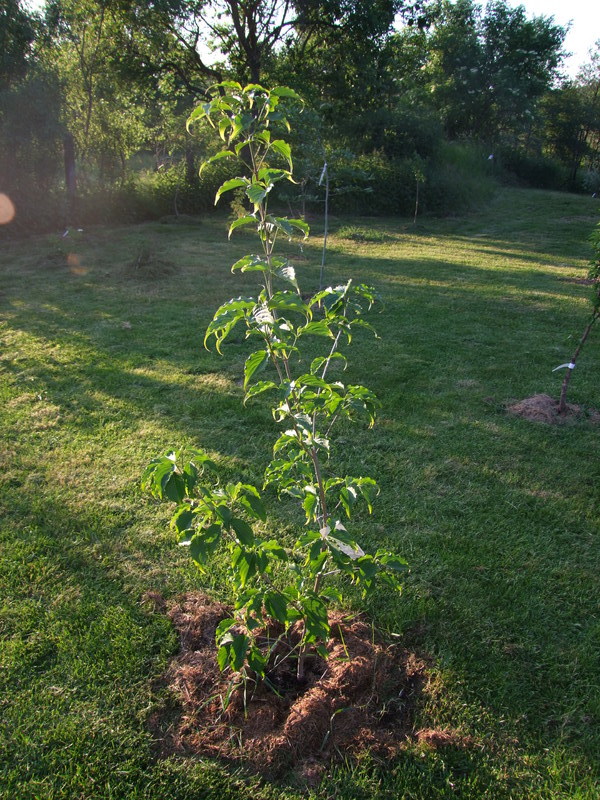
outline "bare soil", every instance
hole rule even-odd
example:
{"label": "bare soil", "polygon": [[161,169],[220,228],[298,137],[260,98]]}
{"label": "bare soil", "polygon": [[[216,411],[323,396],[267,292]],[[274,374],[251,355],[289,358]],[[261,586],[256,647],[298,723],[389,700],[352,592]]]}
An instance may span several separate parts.
{"label": "bare soil", "polygon": [[[286,645],[279,647],[279,663],[268,675],[274,688],[249,682],[232,693],[228,707],[224,708],[224,700],[236,677],[220,671],[216,662],[215,631],[219,621],[231,615],[231,609],[193,592],[165,608],[180,636],[181,648],[164,678],[177,699],[177,709],[156,714],[151,721],[160,756],[193,753],[242,763],[261,772],[276,774],[293,767],[311,783],[332,758],[354,756],[368,749],[371,754],[387,759],[400,752],[409,740],[432,747],[466,744],[459,735],[446,731],[414,731],[415,704],[427,681],[426,660],[395,645],[386,644],[363,619],[336,612],[330,615],[331,637],[327,643],[328,658],[314,657],[308,660],[305,681],[299,685],[295,674],[296,658],[281,659],[288,647],[298,640],[299,632],[291,629]],[[164,610],[164,602],[158,595],[147,597],[159,611]],[[264,637],[273,639],[281,631],[267,630]]]}
{"label": "bare soil", "polygon": [[538,394],[507,406],[507,409],[510,413],[528,420],[550,424],[564,424],[586,419],[594,424],[600,423],[600,412],[593,409],[587,409],[575,404],[567,404],[565,414],[558,414],[558,401],[546,394]]}

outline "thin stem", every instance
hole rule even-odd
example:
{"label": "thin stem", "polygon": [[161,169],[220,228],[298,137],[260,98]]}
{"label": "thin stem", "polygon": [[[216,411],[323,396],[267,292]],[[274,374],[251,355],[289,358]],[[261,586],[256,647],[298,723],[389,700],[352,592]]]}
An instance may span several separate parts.
{"label": "thin stem", "polygon": [[[336,351],[338,342],[341,334],[341,330],[339,330],[336,336],[333,344],[329,354],[323,366],[323,370],[321,375],[321,379],[324,380],[333,355]],[[315,435],[316,431],[317,409],[313,413],[312,428],[313,436]],[[321,389],[318,390],[317,396],[321,395]]]}
{"label": "thin stem", "polygon": [[321,264],[320,275],[319,290],[321,291],[323,288],[326,253],[328,233],[329,199],[329,176],[327,162],[325,162],[323,171],[326,182],[325,202],[324,223],[324,231],[323,246]]}
{"label": "thin stem", "polygon": [[600,315],[600,308],[596,308],[593,313],[591,319],[586,328],[574,353],[571,359],[571,363],[574,367],[567,367],[564,379],[562,384],[560,397],[558,407],[558,413],[562,415],[566,414],[566,398],[568,386],[571,378],[572,373],[581,350],[590,333],[592,328]]}

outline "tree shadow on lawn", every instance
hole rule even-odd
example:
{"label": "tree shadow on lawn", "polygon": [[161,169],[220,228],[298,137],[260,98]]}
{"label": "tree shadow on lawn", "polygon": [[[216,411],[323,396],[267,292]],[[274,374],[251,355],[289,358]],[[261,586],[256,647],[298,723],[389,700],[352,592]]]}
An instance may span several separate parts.
{"label": "tree shadow on lawn", "polygon": [[[147,787],[148,797],[154,797],[154,780],[170,765],[154,760],[146,720],[149,710],[169,701],[160,696],[149,696],[139,687],[159,678],[158,671],[174,648],[174,639],[162,614],[140,606],[139,592],[125,587],[118,553],[100,552],[97,544],[113,540],[114,532],[91,513],[78,513],[63,502],[46,499],[44,517],[29,519],[27,506],[14,506],[15,518],[37,525],[35,535],[30,527],[15,538],[35,553],[43,575],[52,575],[52,586],[37,581],[35,590],[25,582],[13,598],[34,599],[39,591],[44,611],[40,619],[36,654],[14,672],[15,688],[28,680],[38,696],[36,717],[21,722],[29,740],[18,747],[20,763],[29,763],[28,780],[35,781],[55,774],[62,787],[77,763],[85,763],[87,777],[100,789],[115,771],[124,768],[118,782],[122,792],[127,786]],[[281,786],[292,791],[324,781],[323,790],[335,787],[342,798],[370,797],[377,786],[391,793],[411,790],[415,797],[452,797],[476,784],[484,790],[494,787],[494,798],[513,797],[519,788],[526,797],[529,775],[507,775],[498,783],[498,764],[505,739],[513,746],[502,724],[495,728],[494,696],[483,701],[477,684],[466,699],[484,719],[473,746],[456,745],[431,731],[409,738],[400,759],[381,761],[375,757],[354,767],[351,761],[336,771],[316,769],[280,776]],[[436,700],[433,696],[417,698],[417,712],[425,725],[430,717],[422,705]],[[458,695],[470,676],[465,669],[456,684],[449,683],[448,691]],[[350,788],[348,769],[359,771],[364,793],[355,785]],[[185,783],[170,796],[187,797]],[[234,772],[239,776],[253,774],[237,764]],[[458,664],[442,667],[458,676]],[[217,768],[224,776],[231,769],[223,763]],[[94,746],[90,755],[85,742],[93,738]],[[421,636],[413,631],[407,638],[420,641]],[[60,742],[60,753],[48,745]],[[252,797],[250,789],[237,795]],[[149,705],[145,713],[136,704]],[[45,652],[43,663],[38,659],[41,651]]]}
{"label": "tree shadow on lawn", "polygon": [[[182,437],[199,444],[216,443],[221,454],[255,465],[258,449],[254,433],[250,443],[246,431],[260,431],[258,437],[270,443],[273,434],[269,415],[261,404],[243,411],[231,359],[201,352],[201,327],[197,308],[190,298],[156,289],[131,329],[91,330],[89,318],[82,321],[73,315],[74,296],[53,297],[53,308],[37,315],[31,305],[13,309],[10,324],[49,342],[68,348],[76,338],[90,356],[87,361],[67,366],[61,359],[47,360],[41,370],[28,367],[52,400],[61,404],[67,398],[65,424],[93,434],[112,421],[122,430],[133,429],[151,418],[170,430],[174,445]],[[492,286],[493,290],[483,302],[491,320],[511,321],[513,327],[523,318],[523,331],[513,330],[514,339],[525,338],[531,327],[526,319],[530,304],[504,294],[511,288],[532,290],[530,273],[522,270],[495,270],[430,259],[359,257],[336,253],[329,266],[329,274],[347,277],[358,270],[358,280],[370,279],[385,287],[397,306],[384,312],[384,322],[401,328],[397,338],[402,339],[403,312],[411,307],[418,318],[406,336],[412,352],[422,350],[422,341],[428,339],[429,354],[436,353],[437,371],[441,358],[467,335],[463,321],[473,325],[472,334],[480,337],[480,310],[473,306],[472,299]],[[117,296],[123,310],[134,309],[143,289],[123,282],[112,286],[91,284],[80,291],[91,292],[99,314]],[[553,276],[540,278],[544,306],[567,323],[571,316],[556,304],[561,298],[572,300],[581,290],[560,283]],[[398,351],[383,342],[384,358],[372,359],[372,342],[360,344],[358,351],[369,364],[370,376],[390,390],[389,359],[397,366]],[[169,363],[173,376],[187,374],[183,383],[138,372],[152,361]],[[419,379],[421,397],[416,401],[434,408],[438,399],[429,397],[427,363]],[[408,362],[393,376],[397,387],[405,380],[409,388],[415,370]],[[506,345],[494,329],[488,329],[489,345],[497,349],[498,359],[505,355]],[[461,333],[450,333],[447,323],[449,313],[463,318]],[[226,348],[235,352],[236,379],[246,350],[234,344]],[[556,319],[546,321],[537,337],[545,338],[556,330]],[[474,283],[472,287],[454,283],[452,274],[458,272]],[[218,277],[212,277],[210,293],[221,291]],[[570,524],[568,501],[564,499],[564,525]],[[224,381],[212,381],[224,368],[227,372]],[[400,451],[405,443],[400,435],[395,445]],[[521,361],[518,351],[511,350],[511,358]],[[541,638],[545,626],[540,621],[537,635]],[[485,654],[478,651],[477,660],[486,663]],[[352,370],[361,379],[361,364]],[[227,299],[233,292],[223,290],[222,299]],[[482,617],[493,616],[492,605]],[[498,286],[499,275],[509,282]],[[434,320],[445,320],[436,330]],[[7,365],[16,373],[19,367]],[[203,384],[202,374],[210,378]]]}
{"label": "tree shadow on lawn", "polygon": [[[64,425],[92,433],[112,424],[125,430],[138,429],[151,419],[172,431],[173,440],[195,439],[200,445],[217,440],[219,449],[232,457],[241,452],[252,458],[258,449],[240,430],[250,427],[266,437],[273,428],[263,403],[252,403],[242,410],[240,379],[243,362],[252,345],[234,337],[225,346],[225,357],[201,349],[202,328],[194,302],[171,295],[150,297],[133,328],[104,327],[98,332],[95,317],[73,315],[67,293],[41,313],[35,313],[36,305],[14,306],[8,324],[40,339],[40,351],[48,347],[41,364],[31,356],[11,363],[9,353],[2,364],[22,386],[26,396],[45,398],[59,406]],[[372,339],[357,338],[354,361],[345,379],[364,381],[360,363],[367,361],[372,382],[402,403],[403,392],[425,404],[450,389],[460,377],[479,384],[484,395],[486,382],[504,380],[511,397],[528,393],[535,371],[515,369],[515,363],[554,362],[558,358],[548,344],[556,329],[569,331],[574,323],[561,298],[576,302],[584,290],[548,278],[539,284],[545,288],[524,298],[509,291],[531,283],[531,278],[518,270],[501,272],[511,283],[498,285],[498,272],[445,262],[426,262],[415,259],[363,258],[359,259],[335,258],[329,272],[335,276],[342,266],[347,276],[360,269],[359,279],[370,279],[387,289],[387,304],[381,318],[372,318],[383,334],[379,358],[373,358]],[[86,289],[100,310],[109,307],[115,290],[93,285]],[[140,290],[119,286],[120,300],[126,308],[134,308]],[[67,355],[74,347],[82,351],[73,360]],[[458,269],[464,282],[451,277]],[[535,312],[535,329],[531,321],[531,310]],[[201,311],[207,323],[210,312]]]}

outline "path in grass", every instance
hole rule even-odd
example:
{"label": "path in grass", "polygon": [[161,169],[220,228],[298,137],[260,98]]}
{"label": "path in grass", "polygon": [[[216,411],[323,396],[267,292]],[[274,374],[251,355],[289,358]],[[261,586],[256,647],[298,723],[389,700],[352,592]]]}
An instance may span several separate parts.
{"label": "path in grass", "polygon": [[[226,472],[259,481],[274,434],[268,410],[259,402],[243,410],[238,378],[248,347],[238,340],[226,346],[223,359],[201,349],[202,332],[217,304],[253,285],[251,276],[229,276],[227,267],[253,243],[249,237],[228,244],[222,218],[193,227],[156,224],[90,232],[63,240],[68,258],[62,266],[47,260],[57,242],[4,243],[0,257],[2,467],[0,577],[0,798],[30,798],[288,798],[594,798],[598,796],[600,644],[598,566],[599,429],[586,423],[553,429],[506,416],[502,404],[539,392],[558,393],[561,377],[551,369],[569,359],[573,340],[585,323],[587,288],[567,280],[584,277],[589,255],[586,239],[600,216],[598,201],[560,194],[507,190],[487,209],[464,220],[352,221],[388,234],[374,245],[332,237],[327,276],[331,282],[349,278],[376,284],[386,303],[375,323],[383,339],[357,341],[349,381],[366,382],[383,401],[376,431],[346,430],[337,455],[343,467],[379,478],[383,490],[373,518],[358,519],[358,540],[393,547],[408,558],[413,569],[403,597],[377,596],[368,608],[377,623],[433,657],[431,681],[419,707],[419,727],[456,730],[472,739],[471,748],[432,750],[414,744],[396,764],[363,763],[335,768],[312,794],[291,779],[277,788],[215,762],[154,759],[147,718],[171,701],[157,681],[178,644],[169,623],[140,600],[149,588],[170,596],[199,585],[226,600],[218,571],[200,579],[166,528],[167,511],[140,495],[138,478],[147,460],[171,445],[198,444],[211,450]],[[600,342],[592,338],[573,379],[572,402],[599,407]],[[144,243],[179,270],[161,279],[132,278],[125,268]],[[297,266],[312,287],[317,284],[321,243],[316,235],[298,256]],[[274,508],[275,523],[297,533],[290,507]]]}

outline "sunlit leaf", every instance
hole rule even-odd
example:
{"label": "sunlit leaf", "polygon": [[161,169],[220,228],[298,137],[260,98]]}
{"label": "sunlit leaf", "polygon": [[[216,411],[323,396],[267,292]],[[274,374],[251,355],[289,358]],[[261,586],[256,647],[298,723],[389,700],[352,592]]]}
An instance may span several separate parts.
{"label": "sunlit leaf", "polygon": [[268,352],[265,350],[260,350],[249,355],[245,362],[244,373],[244,390],[246,388],[253,375],[265,367],[268,360]]}
{"label": "sunlit leaf", "polygon": [[216,193],[215,200],[215,205],[217,204],[220,198],[224,193],[240,187],[247,186],[248,184],[248,180],[244,178],[234,178],[224,182],[219,188]]}

